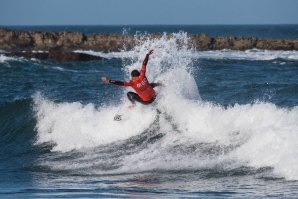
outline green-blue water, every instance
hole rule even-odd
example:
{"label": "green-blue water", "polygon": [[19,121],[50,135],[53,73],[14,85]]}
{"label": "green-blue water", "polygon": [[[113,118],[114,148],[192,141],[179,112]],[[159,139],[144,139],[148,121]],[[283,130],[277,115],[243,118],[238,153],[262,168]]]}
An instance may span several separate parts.
{"label": "green-blue water", "polygon": [[[298,26],[269,26],[141,26],[125,27],[131,35],[137,30],[143,32],[172,32],[185,31],[170,39],[164,38],[143,42],[132,51],[115,53],[85,52],[106,57],[103,61],[77,62],[58,62],[49,60],[45,61],[0,55],[0,132],[1,136],[0,143],[0,198],[94,198],[103,197],[114,198],[125,197],[145,198],[178,197],[243,198],[268,197],[295,198],[298,194],[298,144],[298,51],[274,51],[253,49],[241,52],[228,50],[199,52],[188,48],[186,32],[199,33],[203,31],[212,35],[249,35],[265,37],[297,37]],[[165,85],[157,90],[158,96],[155,104],[148,106],[139,105],[131,110],[126,107],[130,104],[126,98],[127,88],[105,84],[98,79],[102,76],[107,76],[113,79],[123,80],[129,78],[129,71],[140,66],[143,58],[149,48],[156,50],[149,60],[147,74],[149,81],[160,81]],[[121,32],[123,27],[72,26],[66,29],[86,32]],[[66,27],[17,27],[19,29],[62,30]],[[120,122],[113,121],[113,117],[118,112],[122,114],[124,119]],[[180,46],[176,46],[176,41],[180,41]],[[156,108],[162,112],[157,114]]]}

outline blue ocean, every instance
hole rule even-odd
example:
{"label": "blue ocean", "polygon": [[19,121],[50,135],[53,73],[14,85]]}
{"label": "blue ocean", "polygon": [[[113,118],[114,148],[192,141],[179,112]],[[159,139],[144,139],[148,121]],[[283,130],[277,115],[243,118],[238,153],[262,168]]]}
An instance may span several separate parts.
{"label": "blue ocean", "polygon": [[[0,55],[0,191],[0,198],[198,198],[298,198],[298,51],[278,51],[254,49],[243,51],[224,50],[208,51],[198,51],[190,45],[190,34],[206,33],[210,35],[253,36],[265,38],[298,38],[298,25],[261,25],[259,26],[60,26],[8,27],[23,30],[60,31],[78,31],[86,33],[104,33],[143,34],[159,32],[174,33],[172,38],[165,36],[140,41],[132,50],[127,51],[124,46],[121,52],[101,52],[79,49],[75,51],[102,57],[102,60],[83,62],[64,62],[23,58]],[[140,69],[143,60],[148,49],[154,49],[147,66],[147,77],[150,82],[162,82],[163,86],[156,88],[157,96],[156,101],[151,105],[146,106],[139,104],[132,108],[125,94],[132,88],[107,84],[99,80],[103,75],[115,80],[129,80],[132,69]],[[113,119],[116,114],[122,114],[122,120],[117,122]]]}

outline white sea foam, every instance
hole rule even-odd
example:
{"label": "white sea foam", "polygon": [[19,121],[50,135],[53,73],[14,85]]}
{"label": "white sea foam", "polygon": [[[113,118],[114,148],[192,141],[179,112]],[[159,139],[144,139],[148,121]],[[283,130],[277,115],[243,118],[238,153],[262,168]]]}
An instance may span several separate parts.
{"label": "white sea foam", "polygon": [[90,55],[102,57],[107,59],[118,58],[125,58],[123,57],[131,58],[133,54],[133,51],[129,51],[115,52],[103,53],[105,52],[99,52],[91,50],[76,50],[73,52],[80,53],[88,54]]}
{"label": "white sea foam", "polygon": [[18,58],[6,56],[2,54],[0,54],[0,63],[3,63],[11,61],[16,61],[21,59],[19,58]]}
{"label": "white sea foam", "polygon": [[[190,54],[186,55],[193,59],[210,59],[219,60],[223,59],[230,60],[253,60],[266,61],[279,59],[290,60],[298,60],[298,51],[271,50],[252,49],[243,51],[240,51],[224,49],[224,50],[201,51],[195,51]],[[134,51],[112,52],[106,53],[89,50],[88,51],[84,50],[76,50],[75,52],[84,53],[102,57],[109,59],[116,58],[136,58],[139,56]],[[161,48],[158,45],[157,48]]]}
{"label": "white sea foam", "polygon": [[[35,50],[33,50],[32,53],[48,53],[49,51]],[[23,50],[23,52],[24,52],[24,51]],[[25,52],[26,52],[26,51],[25,50]]]}
{"label": "white sea foam", "polygon": [[[150,109],[142,109],[141,107],[137,107],[134,109],[126,112],[126,117],[120,122],[115,122],[113,118],[119,107],[113,107],[97,108],[92,104],[83,106],[81,103],[65,103],[57,104],[45,99],[38,94],[35,98],[36,108],[38,123],[36,127],[38,131],[38,143],[48,142],[52,142],[56,144],[54,150],[67,152],[65,151],[76,149],[89,148],[129,138],[142,132],[150,122],[152,122],[155,116]],[[143,115],[142,121],[139,121],[139,115]]]}
{"label": "white sea foam", "polygon": [[53,69],[66,72],[72,72],[76,73],[79,71],[75,70],[67,69],[57,66],[56,67],[52,67]]}
{"label": "white sea foam", "polygon": [[[114,106],[97,107],[93,104],[83,105],[79,103],[55,103],[37,94],[34,99],[37,118],[38,143],[51,142],[55,144],[52,150],[65,152],[73,150],[82,150],[88,148],[94,148],[125,140],[140,135],[152,126],[157,117],[156,108],[162,112],[159,116],[158,127],[153,128],[156,134],[161,133],[165,136],[155,142],[142,144],[136,151],[119,155],[122,149],[112,148],[110,153],[117,153],[106,160],[101,154],[91,150],[82,157],[71,161],[46,161],[42,163],[54,169],[64,169],[71,170],[80,169],[88,173],[111,173],[134,172],[158,169],[172,170],[179,169],[195,169],[220,167],[224,169],[235,168],[243,166],[257,168],[269,167],[273,169],[273,175],[281,176],[289,180],[298,180],[298,150],[297,146],[298,134],[298,107],[290,108],[280,108],[273,104],[259,102],[254,104],[240,105],[225,108],[208,102],[202,101],[191,71],[193,54],[197,53],[192,49],[188,48],[188,36],[184,33],[180,33],[169,39],[165,36],[159,39],[148,40],[135,47],[131,59],[135,61],[133,64],[125,66],[127,77],[132,69],[139,68],[148,49],[155,49],[154,53],[150,58],[147,71],[149,82],[161,80],[164,86],[158,89],[158,96],[156,104],[152,106],[139,105],[132,109],[126,109],[127,101]],[[125,114],[122,122],[116,122],[112,119],[119,109]],[[118,166],[107,170],[100,169],[102,164],[111,164],[116,162]],[[122,99],[126,99],[125,94]]]}
{"label": "white sea foam", "polygon": [[240,60],[265,60],[263,61],[270,60],[280,59],[291,60],[298,60],[298,51],[292,51],[272,50],[251,49],[249,50],[242,51],[228,50],[206,51],[202,51],[195,56],[200,59],[221,59]]}

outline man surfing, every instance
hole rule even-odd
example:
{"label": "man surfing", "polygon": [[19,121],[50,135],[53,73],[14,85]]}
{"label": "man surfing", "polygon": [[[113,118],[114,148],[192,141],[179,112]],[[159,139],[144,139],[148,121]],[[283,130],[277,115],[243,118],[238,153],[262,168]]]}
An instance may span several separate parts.
{"label": "man surfing", "polygon": [[101,80],[107,83],[109,83],[121,86],[130,86],[137,92],[128,92],[127,95],[128,99],[132,102],[133,105],[135,105],[135,101],[145,105],[151,104],[155,99],[156,97],[156,93],[154,89],[154,87],[159,86],[161,86],[161,83],[149,83],[146,77],[146,68],[149,58],[149,57],[153,52],[153,50],[149,50],[149,52],[147,53],[142,65],[141,71],[140,72],[137,70],[133,70],[131,73],[132,79],[129,81],[123,81],[125,82],[115,80],[111,80],[107,77],[101,77]]}

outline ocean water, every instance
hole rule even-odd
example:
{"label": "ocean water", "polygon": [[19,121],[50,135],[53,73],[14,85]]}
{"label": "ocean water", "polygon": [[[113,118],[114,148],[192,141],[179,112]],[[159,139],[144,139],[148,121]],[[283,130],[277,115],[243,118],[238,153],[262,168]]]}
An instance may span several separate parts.
{"label": "ocean water", "polygon": [[214,37],[217,36],[252,36],[262,38],[298,38],[298,25],[292,24],[287,25],[125,25],[119,26],[121,25],[89,26],[71,26],[73,25],[65,26],[5,26],[5,28],[20,30],[39,31],[74,31],[83,32],[84,34],[101,33],[123,33],[133,35],[137,33],[150,33],[177,32],[181,31],[190,33],[195,34],[200,34],[204,33]]}
{"label": "ocean water", "polygon": [[[276,51],[253,49],[242,51],[221,50],[217,51],[196,51],[189,46],[188,29],[181,32],[177,31],[173,38],[150,39],[139,43],[132,51],[112,52],[76,51],[101,56],[106,58],[98,61],[80,62],[69,62],[45,61],[0,55],[0,135],[0,175],[0,198],[7,198],[190,198],[194,197],[207,198],[262,198],[266,197],[291,198],[298,198],[298,51]],[[138,105],[131,109],[127,108],[129,103],[125,95],[131,88],[105,84],[98,79],[102,76],[107,76],[113,79],[121,80],[128,79],[131,70],[140,68],[143,59],[149,48],[155,50],[148,63],[147,76],[150,82],[162,81],[163,86],[156,89],[158,94],[156,102],[149,106]],[[262,35],[267,26],[257,26],[247,34]],[[212,26],[208,31],[215,35],[222,30],[222,26]],[[87,32],[92,32],[92,27],[72,27]],[[112,119],[117,113],[122,114],[122,121],[118,122]],[[110,27],[97,27],[97,31],[108,32]],[[281,34],[284,27],[270,27]],[[283,37],[298,30],[296,25],[289,31]],[[159,27],[166,32],[173,32],[170,27]],[[233,26],[230,31],[237,32],[237,26]],[[145,27],[154,32],[154,27]],[[54,27],[42,27],[48,30]],[[239,27],[239,32],[243,31],[243,27]],[[289,37],[297,37],[296,33]]]}

